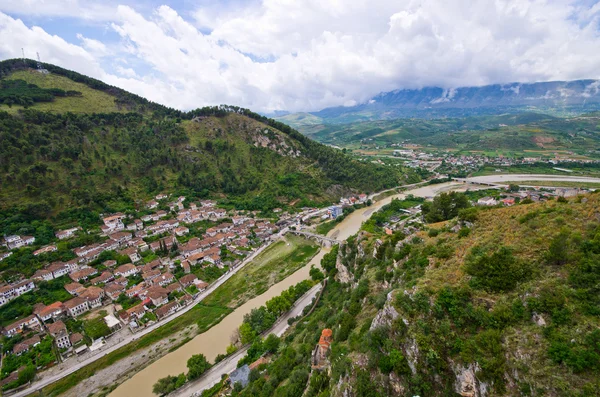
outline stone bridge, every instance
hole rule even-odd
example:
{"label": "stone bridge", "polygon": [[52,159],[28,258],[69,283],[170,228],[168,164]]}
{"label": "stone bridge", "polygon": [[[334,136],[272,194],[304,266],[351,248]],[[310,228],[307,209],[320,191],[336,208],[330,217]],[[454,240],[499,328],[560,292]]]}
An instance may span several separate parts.
{"label": "stone bridge", "polygon": [[479,185],[489,186],[493,188],[505,188],[507,185],[500,184],[498,183],[479,181],[475,181],[464,178],[452,178],[454,181],[468,184]]}
{"label": "stone bridge", "polygon": [[321,235],[303,231],[289,229],[287,232],[297,235],[303,236],[309,239],[314,240],[318,242],[323,246],[328,248],[334,245],[339,243],[339,241],[333,238],[328,237]]}

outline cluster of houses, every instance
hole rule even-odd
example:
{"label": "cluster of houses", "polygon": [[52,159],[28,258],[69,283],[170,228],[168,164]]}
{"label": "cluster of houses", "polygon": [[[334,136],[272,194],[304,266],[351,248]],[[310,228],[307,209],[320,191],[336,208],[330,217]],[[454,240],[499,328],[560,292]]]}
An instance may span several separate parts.
{"label": "cluster of houses", "polygon": [[[236,266],[241,260],[223,263],[222,248],[241,257],[246,255],[258,244],[275,232],[278,227],[266,220],[240,215],[228,216],[227,211],[216,207],[216,202],[208,200],[183,206],[184,196],[168,204],[172,212],[158,210],[136,219],[121,213],[104,216],[100,232],[106,241],[73,249],[74,260],[53,262],[36,271],[32,277],[12,284],[0,285],[0,306],[17,297],[34,290],[39,282],[60,279],[64,281],[64,288],[72,297],[65,301],[58,301],[48,305],[39,303],[34,306],[32,314],[4,327],[1,332],[8,337],[20,334],[34,335],[16,345],[13,354],[21,354],[37,344],[44,335],[51,335],[59,349],[83,349],[83,335],[69,333],[63,319],[75,318],[107,305],[114,305],[114,314],[103,319],[113,331],[128,326],[131,330],[162,319],[193,302],[193,295],[209,286],[192,272],[196,266]],[[35,242],[35,238],[24,236],[9,236],[4,239],[8,248],[15,249]],[[211,220],[216,224],[207,229],[202,235],[191,237],[189,228],[194,222]],[[56,232],[57,241],[74,238],[82,228],[74,227]],[[106,260],[101,263],[97,260],[105,250],[119,253],[119,260]],[[159,201],[168,199],[167,195],[160,195],[145,205],[149,209],[157,209]],[[142,260],[145,251],[152,251],[154,260],[146,263]],[[54,244],[35,251],[50,252],[57,249]],[[129,303],[124,309],[119,303],[124,295]],[[129,263],[124,263],[123,257],[129,258]]]}
{"label": "cluster of houses", "polygon": [[536,202],[545,201],[553,197],[574,197],[585,192],[585,189],[569,188],[551,188],[542,190],[537,189],[533,190],[524,190],[512,193],[502,193],[500,198],[496,198],[489,196],[478,199],[475,204],[479,206],[497,206],[495,205],[512,206],[522,200],[528,199]]}

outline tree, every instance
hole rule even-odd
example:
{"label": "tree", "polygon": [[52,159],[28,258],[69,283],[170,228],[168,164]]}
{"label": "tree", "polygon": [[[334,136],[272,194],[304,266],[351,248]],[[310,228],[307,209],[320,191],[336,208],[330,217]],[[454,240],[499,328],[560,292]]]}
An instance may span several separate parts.
{"label": "tree", "polygon": [[269,312],[276,316],[279,316],[287,311],[291,308],[291,303],[282,296],[276,296],[266,302],[266,307]]}
{"label": "tree", "polygon": [[312,266],[309,272],[309,273],[311,277],[314,281],[322,281],[325,277],[323,273],[317,268],[313,266]]}
{"label": "tree", "polygon": [[240,338],[243,345],[247,344],[252,342],[257,336],[256,332],[255,332],[248,322],[243,322],[241,326],[239,328]]}
{"label": "tree", "polygon": [[280,344],[280,338],[278,337],[274,334],[269,334],[265,339],[263,345],[264,348],[267,352],[274,353],[276,352]]}
{"label": "tree", "polygon": [[451,192],[449,193],[443,193],[435,197],[432,203],[422,203],[422,210],[424,218],[427,222],[432,223],[439,222],[451,219],[457,216],[460,210],[470,207],[469,199],[463,193]]}
{"label": "tree", "polygon": [[518,282],[526,280],[530,273],[529,267],[524,263],[516,258],[508,247],[501,247],[490,255],[483,254],[477,246],[471,252],[467,261],[466,272],[473,277],[473,281],[475,285],[494,292],[500,292],[512,290],[516,286]]}
{"label": "tree", "polygon": [[569,232],[564,229],[559,232],[559,234],[553,238],[546,253],[546,259],[549,264],[556,265],[562,265],[566,264],[569,257]]}
{"label": "tree", "polygon": [[166,395],[170,393],[180,387],[185,383],[186,379],[186,375],[182,373],[177,376],[168,376],[164,378],[160,378],[153,386],[153,393],[162,396]]}
{"label": "tree", "polygon": [[210,369],[210,364],[206,358],[203,354],[198,354],[192,356],[187,362],[188,372],[187,376],[188,380],[192,380],[196,379],[202,375],[209,367]]}

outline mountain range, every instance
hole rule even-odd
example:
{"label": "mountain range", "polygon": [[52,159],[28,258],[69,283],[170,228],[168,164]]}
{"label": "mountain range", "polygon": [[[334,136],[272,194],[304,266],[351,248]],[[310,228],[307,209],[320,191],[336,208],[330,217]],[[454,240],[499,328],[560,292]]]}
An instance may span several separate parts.
{"label": "mountain range", "polygon": [[403,89],[378,94],[366,102],[353,106],[344,106],[328,108],[316,112],[304,113],[294,113],[276,117],[279,120],[294,126],[321,124],[335,124],[365,121],[405,118],[423,118],[428,119],[448,117],[462,117],[533,111],[557,115],[571,115],[594,111],[600,109],[600,80],[577,80],[547,82],[498,84],[475,87],[446,88],[436,87],[427,87],[420,89]]}

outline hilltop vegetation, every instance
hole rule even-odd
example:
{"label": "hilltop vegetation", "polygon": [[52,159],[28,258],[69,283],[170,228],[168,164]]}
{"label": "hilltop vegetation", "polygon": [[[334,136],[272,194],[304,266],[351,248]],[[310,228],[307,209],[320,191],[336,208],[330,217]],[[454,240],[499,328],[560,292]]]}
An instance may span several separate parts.
{"label": "hilltop vegetation", "polygon": [[312,123],[304,124],[299,120],[293,125],[308,136],[321,142],[345,147],[354,148],[360,145],[379,146],[404,143],[439,149],[449,149],[461,151],[488,151],[503,150],[524,153],[529,152],[531,157],[542,151],[573,150],[582,153],[592,153],[600,149],[599,133],[600,129],[600,119],[597,114],[590,114],[569,118],[562,118],[536,113],[506,114],[505,115],[423,120],[415,119],[382,120],[333,125]]}
{"label": "hilltop vegetation", "polygon": [[[599,195],[520,206],[508,208],[470,209],[456,219],[432,225],[408,234],[398,231],[388,236],[376,230],[372,233],[362,232],[324,257],[322,264],[328,275],[327,287],[315,311],[295,325],[269,364],[251,373],[249,386],[232,394],[243,396],[317,396],[456,395],[498,396],[506,395],[588,396],[600,394],[600,351],[598,269],[600,250]],[[331,372],[310,371],[310,355],[323,328],[333,329],[333,343],[329,358]],[[462,218],[467,226],[470,233],[455,233],[450,228]]]}
{"label": "hilltop vegetation", "polygon": [[[266,211],[293,202],[299,207],[334,201],[348,191],[374,191],[416,178],[413,173],[354,161],[340,151],[312,141],[286,125],[241,108],[223,106],[183,112],[161,106],[91,78],[50,65],[44,65],[51,73],[45,75],[29,69],[18,60],[0,62],[3,89],[20,98],[30,98],[37,93],[45,93],[44,101],[27,101],[26,106],[0,105],[0,172],[2,176],[0,207],[5,221],[20,213],[24,221],[56,215],[66,223],[84,215],[78,209],[102,212],[125,211],[141,204],[158,193],[166,191],[198,198],[211,196],[220,198],[224,204],[242,209]],[[17,232],[4,228],[6,233]]]}

